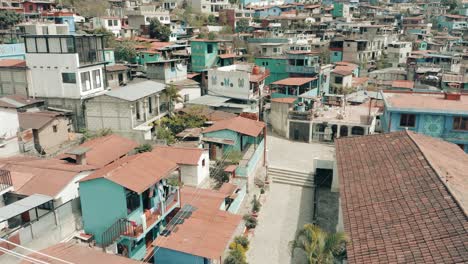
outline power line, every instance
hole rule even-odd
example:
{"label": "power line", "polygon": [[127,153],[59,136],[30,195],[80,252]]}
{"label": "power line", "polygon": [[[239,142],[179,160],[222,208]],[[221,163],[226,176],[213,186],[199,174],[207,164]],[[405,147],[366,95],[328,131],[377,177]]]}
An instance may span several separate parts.
{"label": "power line", "polygon": [[2,238],[0,238],[0,242],[1,241],[11,244],[15,246],[26,250],[37,254],[51,259],[59,261],[65,263],[70,264],[74,264],[74,263],[66,261],[62,259],[49,255],[43,253],[23,246],[12,242],[4,239]]}
{"label": "power line", "polygon": [[[221,160],[222,162],[215,168],[215,172],[218,173],[222,168],[226,159],[231,152],[235,150],[234,149],[233,147],[229,149],[223,155]],[[178,216],[176,215],[171,221],[171,222],[167,224],[169,225],[173,222],[177,223],[178,221],[184,217],[185,217],[185,214],[189,214],[192,210],[188,210],[186,211],[182,210],[182,213]],[[152,258],[166,241],[170,238],[167,236],[167,237],[163,238],[159,246],[156,248],[148,259]],[[191,202],[193,202],[199,199],[201,194],[200,191],[203,188],[196,187],[196,189],[195,196],[192,197]],[[169,231],[172,232],[177,226],[177,224],[171,227]],[[238,142],[238,138],[236,138],[234,142],[234,145]],[[143,261],[144,264],[147,261]]]}
{"label": "power line", "polygon": [[18,258],[26,260],[32,263],[45,264],[50,264],[50,263],[33,258],[29,256],[24,255],[14,251],[1,247],[0,248],[0,252],[2,252],[6,254],[14,256]]}

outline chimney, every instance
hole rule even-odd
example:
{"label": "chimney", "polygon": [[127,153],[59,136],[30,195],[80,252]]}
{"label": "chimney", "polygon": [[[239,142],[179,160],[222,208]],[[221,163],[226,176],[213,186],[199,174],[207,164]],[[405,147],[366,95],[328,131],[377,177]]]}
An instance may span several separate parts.
{"label": "chimney", "polygon": [[65,154],[73,156],[76,164],[79,165],[87,165],[86,157],[86,153],[91,149],[84,147],[79,147],[66,152]]}
{"label": "chimney", "polygon": [[460,101],[461,99],[461,93],[456,93],[444,92],[444,98],[445,100],[449,100]]}

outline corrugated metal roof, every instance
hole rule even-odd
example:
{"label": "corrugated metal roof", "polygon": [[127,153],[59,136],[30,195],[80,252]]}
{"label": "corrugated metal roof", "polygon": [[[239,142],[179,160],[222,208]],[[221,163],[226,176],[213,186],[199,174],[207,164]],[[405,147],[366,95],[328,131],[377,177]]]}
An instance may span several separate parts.
{"label": "corrugated metal roof", "polygon": [[4,221],[21,214],[50,201],[54,199],[49,196],[38,194],[34,194],[30,196],[15,202],[6,206],[0,208],[0,222]]}
{"label": "corrugated metal roof", "polygon": [[165,84],[149,80],[146,81],[135,83],[128,84],[127,86],[114,89],[104,94],[108,96],[114,97],[128,101],[135,101],[137,100],[165,90]]}

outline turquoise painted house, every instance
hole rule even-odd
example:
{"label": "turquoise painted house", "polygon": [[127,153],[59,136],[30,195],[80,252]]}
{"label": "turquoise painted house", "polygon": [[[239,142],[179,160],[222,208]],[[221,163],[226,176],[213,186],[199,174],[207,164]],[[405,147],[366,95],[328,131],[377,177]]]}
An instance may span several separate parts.
{"label": "turquoise painted house", "polygon": [[468,153],[468,95],[443,93],[422,93],[400,92],[380,92],[384,102],[384,112],[381,118],[382,128],[384,132],[392,132],[406,129],[430,136],[440,138],[449,142],[456,144],[466,152]]}
{"label": "turquoise painted house", "polygon": [[265,81],[265,85],[268,85],[276,81],[289,77],[289,73],[286,70],[288,63],[288,61],[286,57],[258,57],[256,58],[255,59],[255,64],[259,66],[264,67],[270,71],[270,74]]}
{"label": "turquoise painted house", "polygon": [[79,189],[84,229],[85,233],[92,235],[97,245],[106,248],[115,244],[117,253],[138,260],[143,260],[152,254],[152,247],[148,246],[155,240],[164,229],[166,224],[166,217],[172,213],[175,209],[180,207],[180,195],[179,188],[180,176],[177,164],[171,161],[166,160],[151,152],[125,157],[93,173],[79,182]]}
{"label": "turquoise painted house", "polygon": [[191,41],[191,70],[194,72],[200,72],[205,71],[217,64],[219,60],[218,55],[219,45],[219,41],[213,40],[196,39]]}
{"label": "turquoise painted house", "polygon": [[[230,213],[223,208],[225,202],[226,194],[222,190],[225,185],[219,190],[203,189],[199,189],[192,187],[183,187],[181,192],[183,203],[183,207],[176,216],[184,219],[173,227],[178,230],[165,236],[160,237],[152,244],[155,246],[154,263],[163,264],[222,264],[225,251],[242,222],[242,216]],[[235,186],[231,184],[227,185]]]}
{"label": "turquoise painted house", "polygon": [[266,149],[265,141],[264,140],[266,136],[266,128],[265,123],[239,116],[234,118],[216,122],[210,127],[204,130],[202,140],[209,148],[210,160],[222,159],[228,157],[234,151],[238,151],[242,154],[242,158],[239,163],[236,170],[236,176],[247,177],[252,176],[256,169],[263,164],[264,156]]}
{"label": "turquoise painted house", "polygon": [[271,89],[270,87],[271,94],[271,98],[298,97],[302,95],[314,96],[318,96],[320,93],[319,85],[318,87],[319,82],[317,77],[292,77],[277,81],[271,84]]}

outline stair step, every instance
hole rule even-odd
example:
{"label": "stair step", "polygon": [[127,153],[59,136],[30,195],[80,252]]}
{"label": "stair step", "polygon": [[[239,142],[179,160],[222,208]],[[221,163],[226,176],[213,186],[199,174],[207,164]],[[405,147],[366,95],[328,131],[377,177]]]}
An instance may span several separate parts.
{"label": "stair step", "polygon": [[272,178],[288,178],[293,179],[308,180],[312,181],[314,180],[313,176],[309,176],[295,175],[283,174],[269,173],[268,175]]}
{"label": "stair step", "polygon": [[314,184],[314,181],[312,180],[304,179],[290,178],[280,177],[276,177],[271,179],[274,181],[277,180],[283,181],[298,182],[304,183],[313,184]]}
{"label": "stair step", "polygon": [[269,167],[268,170],[270,172],[282,172],[288,174],[288,173],[297,174],[311,175],[314,173],[305,171],[299,171],[287,169],[273,167]]}
{"label": "stair step", "polygon": [[300,172],[294,171],[276,170],[270,170],[269,168],[268,173],[273,174],[277,174],[294,175],[310,177],[313,177],[314,174],[310,173]]}
{"label": "stair step", "polygon": [[273,183],[277,183],[291,185],[303,187],[314,188],[314,184],[312,183],[304,182],[300,182],[287,180],[277,179],[273,179]]}

